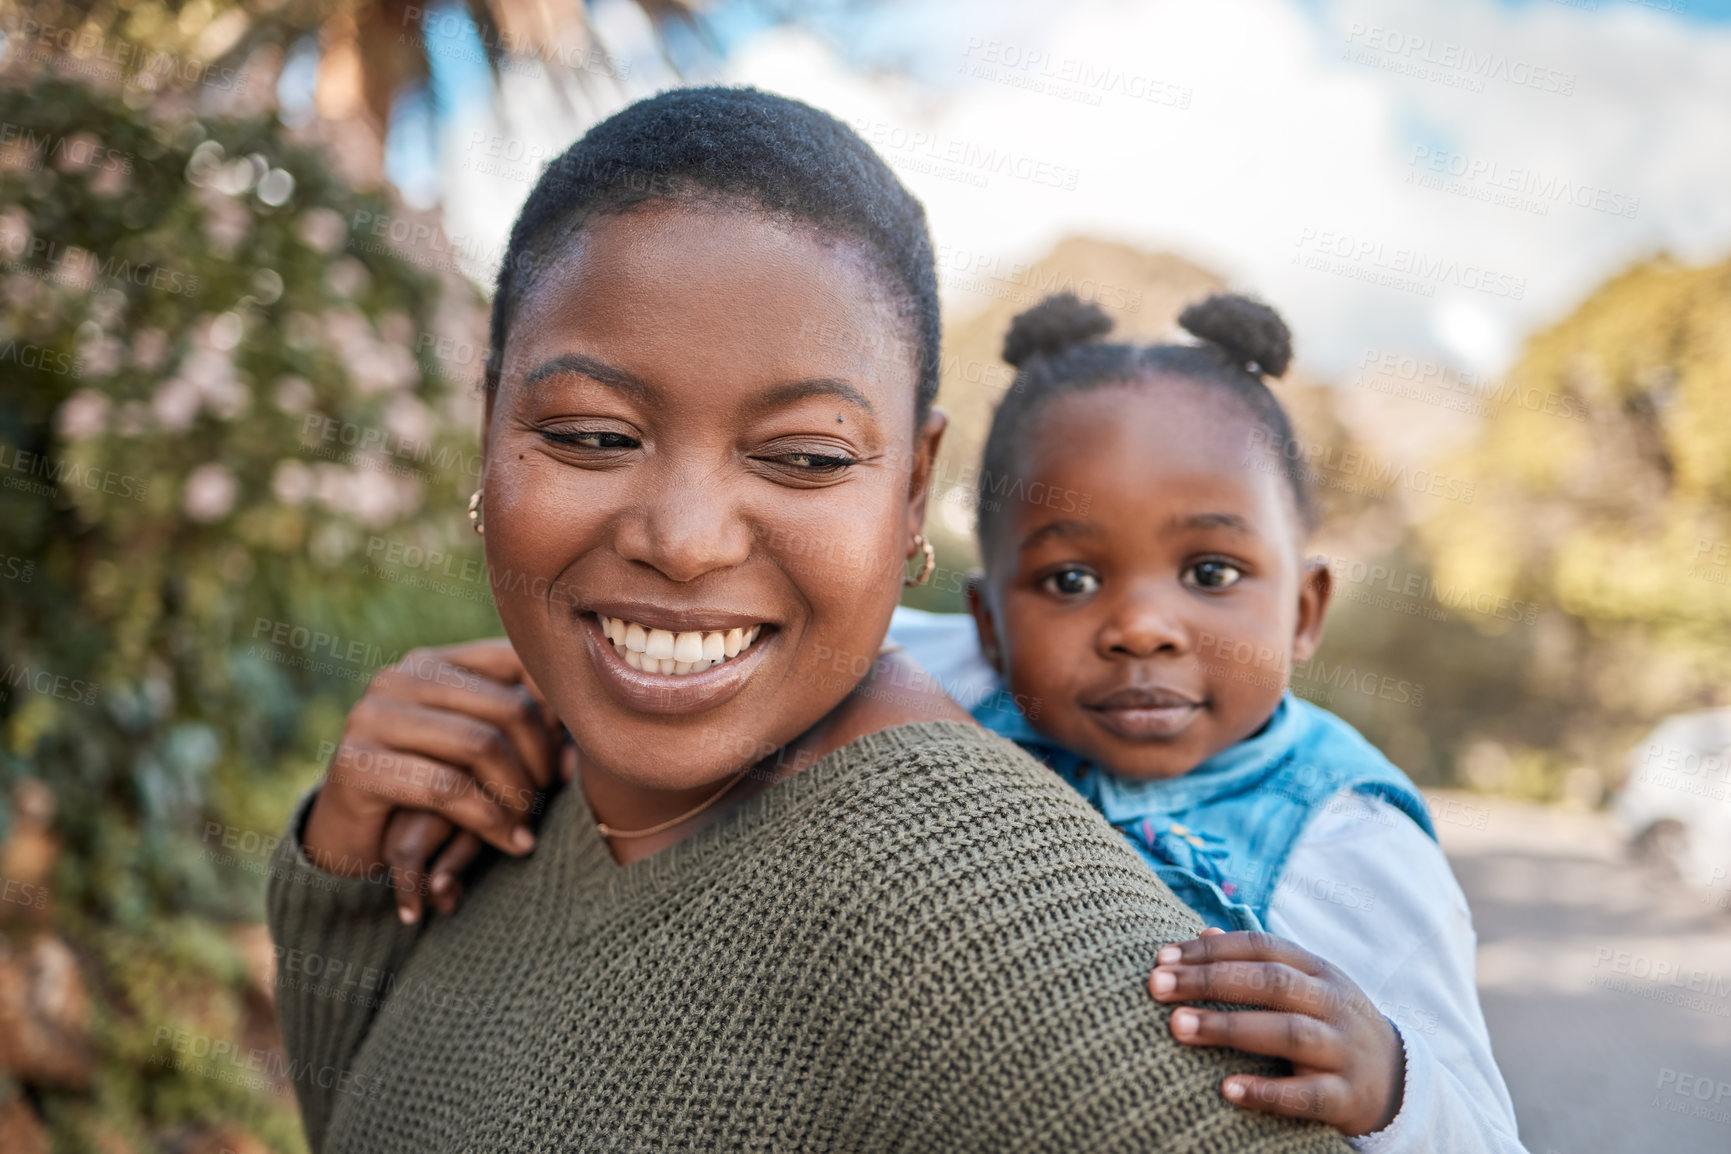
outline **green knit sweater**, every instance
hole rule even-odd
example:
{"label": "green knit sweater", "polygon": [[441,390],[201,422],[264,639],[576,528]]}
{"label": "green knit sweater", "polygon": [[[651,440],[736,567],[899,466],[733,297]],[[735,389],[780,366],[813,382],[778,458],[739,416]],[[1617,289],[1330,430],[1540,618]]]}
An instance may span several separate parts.
{"label": "green knit sweater", "polygon": [[965,724],[942,722],[897,727],[862,738],[743,803],[685,842],[623,868],[612,859],[578,788],[554,798],[529,857],[496,861],[453,914],[402,927],[386,885],[324,874],[304,859],[297,839],[304,801],[273,862],[268,913],[279,951],[278,1008],[309,1140],[315,1150],[364,1154],[573,1150],[956,1151],[1344,1151],[1331,1130],[1240,1111],[1218,1094],[1225,1073],[1275,1070],[1273,1061],[1178,1045],[1145,985],[1159,947],[1202,927],[1099,817],[1056,778],[1007,742]]}

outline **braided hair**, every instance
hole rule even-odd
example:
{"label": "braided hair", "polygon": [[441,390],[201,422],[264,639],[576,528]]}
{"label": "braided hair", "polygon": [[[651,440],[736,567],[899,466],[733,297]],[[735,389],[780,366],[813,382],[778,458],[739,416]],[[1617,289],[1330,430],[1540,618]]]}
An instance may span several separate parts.
{"label": "braided hair", "polygon": [[746,206],[785,223],[812,226],[827,236],[855,243],[867,255],[912,331],[918,368],[915,421],[923,423],[938,390],[939,316],[934,254],[923,208],[870,146],[840,120],[800,102],[749,88],[698,87],[671,90],[635,103],[597,124],[543,171],[512,229],[493,300],[486,388],[497,389],[510,324],[527,294],[555,266],[591,219],[657,201]]}
{"label": "braided hair", "polygon": [[[989,500],[992,479],[1007,476],[1023,449],[1022,436],[1034,415],[1055,400],[1099,387],[1132,383],[1154,376],[1177,377],[1215,389],[1239,402],[1252,419],[1274,436],[1274,444],[1287,444],[1293,436],[1289,417],[1264,380],[1284,374],[1292,358],[1291,332],[1273,308],[1245,296],[1219,293],[1186,308],[1178,319],[1181,327],[1201,343],[1140,346],[1099,340],[1113,329],[1113,321],[1100,307],[1068,293],[1054,294],[1014,318],[1005,339],[1002,358],[1019,371],[1013,384],[995,413],[983,453],[977,529],[983,554],[990,556],[992,536],[1001,514],[1001,502]],[[1315,503],[1302,468],[1286,454],[1278,454],[1280,470],[1290,489],[1299,518],[1307,532],[1316,525]]]}

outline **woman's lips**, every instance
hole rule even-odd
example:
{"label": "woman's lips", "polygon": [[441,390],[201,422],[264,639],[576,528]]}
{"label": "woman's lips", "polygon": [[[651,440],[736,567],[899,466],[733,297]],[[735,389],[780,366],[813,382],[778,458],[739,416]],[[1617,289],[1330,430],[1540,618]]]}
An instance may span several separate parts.
{"label": "woman's lips", "polygon": [[1150,741],[1169,740],[1181,734],[1202,714],[1204,703],[1178,691],[1161,688],[1126,687],[1083,704],[1102,728],[1123,739],[1133,741]]}
{"label": "woman's lips", "polygon": [[628,666],[644,672],[685,676],[703,672],[715,665],[734,659],[757,640],[763,627],[759,624],[722,630],[699,630],[677,631],[652,628],[635,621],[597,613],[602,631]]}
{"label": "woman's lips", "polygon": [[663,674],[633,667],[622,655],[596,613],[584,613],[580,618],[585,646],[606,690],[623,706],[637,712],[666,714],[695,713],[715,708],[737,695],[781,636],[773,627],[760,627],[756,640],[740,648],[734,655],[699,671]]}

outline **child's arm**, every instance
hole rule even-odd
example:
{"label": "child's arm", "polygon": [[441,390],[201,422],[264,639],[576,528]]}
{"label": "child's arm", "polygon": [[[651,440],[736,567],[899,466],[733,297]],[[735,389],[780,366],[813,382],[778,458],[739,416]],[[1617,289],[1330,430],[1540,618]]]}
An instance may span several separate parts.
{"label": "child's arm", "polygon": [[1397,1027],[1405,1050],[1406,1072],[1401,1111],[1389,1127],[1351,1141],[1364,1152],[1483,1150],[1522,1154],[1513,1107],[1494,1058],[1475,989],[1475,941],[1469,908],[1439,847],[1406,816],[1382,800],[1344,793],[1314,819],[1291,853],[1266,920],[1271,931],[1326,959],[1350,978]]}
{"label": "child's arm", "polygon": [[1194,1045],[1223,1046],[1291,1061],[1294,1075],[1278,1079],[1236,1074],[1222,1082],[1222,1094],[1243,1108],[1328,1122],[1350,1138],[1385,1129],[1400,1111],[1405,1083],[1404,1052],[1400,1035],[1349,977],[1325,961],[1283,939],[1257,931],[1229,933],[1211,927],[1197,939],[1162,948],[1149,986],[1160,1002],[1216,1001],[1262,1008],[1226,1011],[1186,1007],[1173,1011],[1170,1027],[1176,1039]]}

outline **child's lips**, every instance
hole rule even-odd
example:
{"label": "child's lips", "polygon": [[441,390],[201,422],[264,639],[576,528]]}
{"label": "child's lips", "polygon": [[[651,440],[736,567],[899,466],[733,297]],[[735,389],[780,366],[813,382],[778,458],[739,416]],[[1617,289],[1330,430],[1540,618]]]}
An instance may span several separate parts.
{"label": "child's lips", "polygon": [[1083,704],[1105,730],[1125,740],[1142,741],[1171,739],[1181,734],[1202,712],[1204,703],[1176,690],[1148,687],[1125,687]]}

